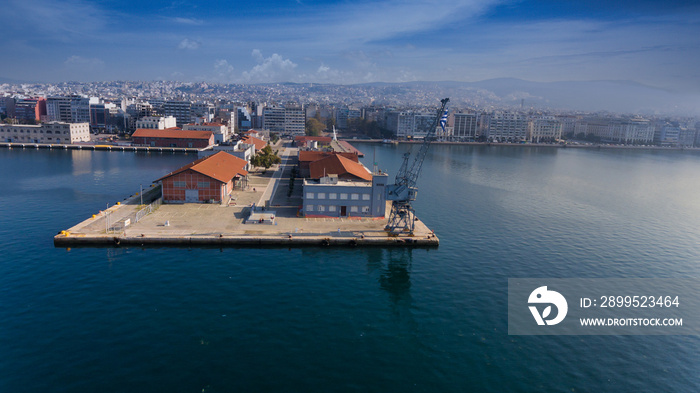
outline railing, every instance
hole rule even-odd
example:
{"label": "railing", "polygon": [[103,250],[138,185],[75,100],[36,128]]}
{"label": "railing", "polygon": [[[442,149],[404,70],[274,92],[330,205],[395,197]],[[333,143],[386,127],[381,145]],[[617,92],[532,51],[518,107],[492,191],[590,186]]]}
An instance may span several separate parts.
{"label": "railing", "polygon": [[149,214],[156,210],[162,203],[162,197],[155,200],[151,203],[121,219],[109,226],[108,233],[113,234],[120,234],[124,232],[127,227],[136,223],[142,219]]}

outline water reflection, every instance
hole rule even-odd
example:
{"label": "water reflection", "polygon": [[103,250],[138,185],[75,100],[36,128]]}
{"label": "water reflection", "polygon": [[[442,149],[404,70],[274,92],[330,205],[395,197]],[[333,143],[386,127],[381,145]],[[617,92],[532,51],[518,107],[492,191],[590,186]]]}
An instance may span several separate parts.
{"label": "water reflection", "polygon": [[410,294],[411,282],[410,277],[413,258],[413,249],[409,248],[376,249],[371,248],[363,250],[367,257],[367,265],[368,275],[376,277],[381,289],[385,291],[389,294],[394,311],[398,312],[400,308],[410,308],[411,298]]}

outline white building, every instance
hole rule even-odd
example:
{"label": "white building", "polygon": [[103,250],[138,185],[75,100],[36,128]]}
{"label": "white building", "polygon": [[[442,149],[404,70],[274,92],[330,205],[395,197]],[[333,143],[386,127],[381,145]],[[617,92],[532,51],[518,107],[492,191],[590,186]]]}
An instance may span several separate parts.
{"label": "white building", "polygon": [[222,151],[242,159],[248,162],[248,163],[244,169],[248,170],[250,165],[250,161],[255,153],[255,145],[245,143],[241,141],[238,141],[234,144],[215,145],[210,149],[198,151],[198,158],[201,158],[215,154]]}
{"label": "white building", "polygon": [[271,132],[295,135],[305,135],[305,131],[306,115],[303,106],[298,104],[291,103],[284,106],[277,106],[265,107],[262,112],[262,128]]}
{"label": "white building", "polygon": [[526,140],[528,127],[528,123],[527,118],[523,115],[518,113],[500,112],[496,112],[489,118],[488,136],[489,140],[501,142],[517,142]]}
{"label": "white building", "polygon": [[394,111],[387,114],[386,119],[386,127],[398,138],[406,138],[413,135],[415,127],[415,117],[413,112],[407,111],[402,112]]}
{"label": "white building", "polygon": [[72,144],[78,142],[90,142],[90,127],[89,123],[72,123],[52,122],[39,125],[0,125],[0,140],[5,142],[24,143]]}
{"label": "white building", "polygon": [[136,121],[135,125],[136,129],[163,129],[172,128],[177,126],[176,118],[172,116],[163,117],[155,116],[146,116]]}
{"label": "white building", "polygon": [[563,125],[559,120],[552,116],[544,116],[539,118],[531,119],[528,125],[529,129],[528,136],[529,141],[536,143],[543,142],[554,142],[561,138]]}
{"label": "white building", "polygon": [[215,140],[216,144],[228,142],[231,138],[231,134],[230,129],[226,126],[222,124],[218,123],[204,123],[200,124],[186,124],[183,128],[183,130],[211,131],[215,135]]}
{"label": "white building", "polygon": [[645,119],[637,118],[631,119],[588,118],[580,120],[576,125],[575,133],[578,134],[592,135],[599,138],[603,142],[634,144],[651,144],[654,140],[654,135],[655,127],[651,122]]}

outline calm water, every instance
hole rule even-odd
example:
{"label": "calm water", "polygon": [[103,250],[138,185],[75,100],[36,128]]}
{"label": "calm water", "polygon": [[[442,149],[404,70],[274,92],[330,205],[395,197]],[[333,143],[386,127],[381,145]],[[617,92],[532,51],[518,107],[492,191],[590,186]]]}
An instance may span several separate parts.
{"label": "calm water", "polygon": [[[182,155],[68,151],[0,150],[0,392],[189,392],[328,391],[375,392],[553,391],[581,392],[700,391],[700,338],[692,336],[508,336],[507,331],[507,281],[508,277],[700,277],[700,154],[687,152],[599,151],[453,146],[432,146],[419,182],[418,215],[442,238],[439,249],[230,249],[120,248],[54,249],[51,236],[126,196],[194,158]],[[405,147],[358,145],[367,155],[364,163],[371,167],[374,154],[382,169],[394,174]]]}

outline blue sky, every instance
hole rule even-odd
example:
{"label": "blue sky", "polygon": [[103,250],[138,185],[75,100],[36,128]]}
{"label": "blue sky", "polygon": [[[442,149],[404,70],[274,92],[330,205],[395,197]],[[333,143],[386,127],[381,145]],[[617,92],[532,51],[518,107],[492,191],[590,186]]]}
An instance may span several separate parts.
{"label": "blue sky", "polygon": [[168,80],[246,83],[290,81],[335,83],[392,82],[423,80],[477,81],[491,78],[512,77],[534,81],[597,80],[628,80],[673,91],[688,93],[700,93],[700,6],[691,1],[580,1],[450,0],[397,1],[393,0],[317,1],[307,0],[240,2],[230,1],[164,1],[6,0],[2,10],[0,78],[35,81]]}

